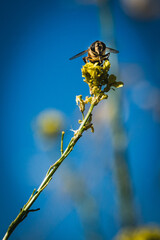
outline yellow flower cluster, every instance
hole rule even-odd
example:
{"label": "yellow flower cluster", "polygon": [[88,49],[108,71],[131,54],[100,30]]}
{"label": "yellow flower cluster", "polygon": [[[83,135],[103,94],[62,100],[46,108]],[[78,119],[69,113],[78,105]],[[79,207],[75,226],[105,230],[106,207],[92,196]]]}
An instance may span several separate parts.
{"label": "yellow flower cluster", "polygon": [[116,236],[115,240],[160,240],[160,229],[157,227],[142,227],[144,228],[139,228],[132,230],[127,230],[123,231],[119,234]]}
{"label": "yellow flower cluster", "polygon": [[[91,96],[93,97],[92,100],[97,101],[96,104],[100,101],[108,98],[108,95],[106,93],[111,89],[113,89],[113,87],[118,88],[123,86],[123,83],[121,82],[117,82],[116,80],[116,76],[112,75],[113,74],[109,75],[108,72],[110,68],[110,63],[107,59],[103,64],[102,66],[98,65],[98,63],[93,63],[89,62],[85,64],[82,68],[82,77],[84,77],[84,82],[86,82],[89,86]],[[91,102],[91,98],[88,98],[88,102]]]}
{"label": "yellow flower cluster", "polygon": [[[85,105],[89,103],[93,105],[94,106],[98,104],[101,100],[109,98],[108,97],[107,93],[110,89],[122,87],[124,83],[116,81],[116,76],[112,75],[114,74],[109,75],[108,72],[110,68],[110,62],[107,60],[103,62],[103,65],[99,65],[98,62],[94,63],[88,62],[82,67],[82,77],[84,77],[84,82],[85,82],[89,85],[90,93],[91,96],[85,98],[85,100],[82,99],[82,95],[76,96],[76,102],[79,107],[79,108],[82,113],[83,118],[84,120],[84,116],[83,113],[85,110]],[[91,131],[94,132],[94,130],[92,122],[91,123],[92,118],[90,117],[84,127],[86,131],[89,128],[91,128]],[[79,121],[80,125],[82,122],[80,119]]]}

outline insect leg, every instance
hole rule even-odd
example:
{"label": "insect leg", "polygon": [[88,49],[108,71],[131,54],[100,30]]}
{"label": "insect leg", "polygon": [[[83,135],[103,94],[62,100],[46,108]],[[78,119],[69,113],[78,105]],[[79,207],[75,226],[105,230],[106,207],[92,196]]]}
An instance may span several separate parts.
{"label": "insect leg", "polygon": [[108,53],[103,56],[107,57],[104,59],[108,60],[110,55],[110,53]]}
{"label": "insect leg", "polygon": [[86,64],[87,62],[87,57],[83,57],[83,60]]}

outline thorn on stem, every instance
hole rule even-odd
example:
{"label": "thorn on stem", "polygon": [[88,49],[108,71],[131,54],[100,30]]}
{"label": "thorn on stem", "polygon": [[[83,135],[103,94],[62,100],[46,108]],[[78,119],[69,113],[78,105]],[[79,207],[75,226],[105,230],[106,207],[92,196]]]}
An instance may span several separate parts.
{"label": "thorn on stem", "polygon": [[27,211],[29,212],[33,212],[38,211],[41,209],[39,208],[35,209],[31,209]]}

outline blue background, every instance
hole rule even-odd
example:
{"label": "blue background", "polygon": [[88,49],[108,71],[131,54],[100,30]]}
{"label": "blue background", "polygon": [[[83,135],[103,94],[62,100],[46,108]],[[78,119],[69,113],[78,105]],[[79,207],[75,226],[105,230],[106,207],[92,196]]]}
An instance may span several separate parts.
{"label": "blue background", "polygon": [[[75,101],[75,96],[80,94],[84,96],[88,95],[88,87],[82,80],[80,69],[83,63],[81,58],[71,61],[67,60],[73,55],[88,48],[90,44],[96,40],[107,41],[103,33],[108,26],[100,21],[100,12],[97,4],[81,4],[77,1],[48,1],[37,0],[17,1],[0,1],[0,25],[1,33],[0,42],[1,116],[0,121],[1,141],[0,194],[0,238],[4,234],[8,226],[28,199],[34,188],[39,185],[51,163],[59,157],[60,141],[49,154],[36,146],[32,124],[34,118],[45,109],[52,108],[60,110],[66,115],[67,127],[64,143],[66,146],[72,134],[69,129],[78,127],[77,120],[80,116]],[[121,52],[118,56],[119,70],[119,77],[125,84],[124,88],[110,94],[114,98],[119,91],[122,95],[121,109],[125,131],[128,137],[127,144],[129,159],[130,170],[138,224],[153,223],[160,224],[160,150],[159,146],[160,138],[160,109],[159,105],[160,95],[160,19],[143,20],[134,18],[126,14],[118,1],[112,1],[110,8],[114,22],[114,39],[117,49]],[[116,193],[116,186],[112,169],[113,147],[110,140],[112,136],[108,122],[107,127],[102,133],[102,139],[97,140],[98,130],[95,134],[85,133],[73,152],[56,173],[53,180],[36,202],[33,207],[40,207],[41,211],[29,214],[26,220],[20,224],[11,237],[11,239],[75,239],[79,240],[88,239],[112,239],[120,228],[120,217],[118,211],[118,197]],[[114,73],[116,57],[111,58],[111,72]],[[83,189],[81,197],[77,197],[79,192],[77,188]],[[108,46],[113,47],[112,39],[109,38]],[[90,232],[94,232],[96,237],[90,237]],[[94,151],[98,151],[97,156]]]}

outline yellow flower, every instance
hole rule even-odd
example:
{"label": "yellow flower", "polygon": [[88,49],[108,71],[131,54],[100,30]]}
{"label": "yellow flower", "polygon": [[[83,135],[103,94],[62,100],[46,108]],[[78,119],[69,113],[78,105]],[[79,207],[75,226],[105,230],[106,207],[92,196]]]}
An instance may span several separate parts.
{"label": "yellow flower", "polygon": [[105,71],[109,71],[111,65],[109,61],[107,61],[109,60],[105,61],[103,65],[103,69],[105,69]]}
{"label": "yellow flower", "polygon": [[100,81],[104,79],[104,74],[105,76],[108,72],[110,67],[110,63],[108,60],[104,62],[103,66],[99,66],[98,63],[94,63],[94,64],[90,62],[86,63],[82,68],[82,77],[84,77],[86,82],[90,82],[94,80],[99,82]]}

